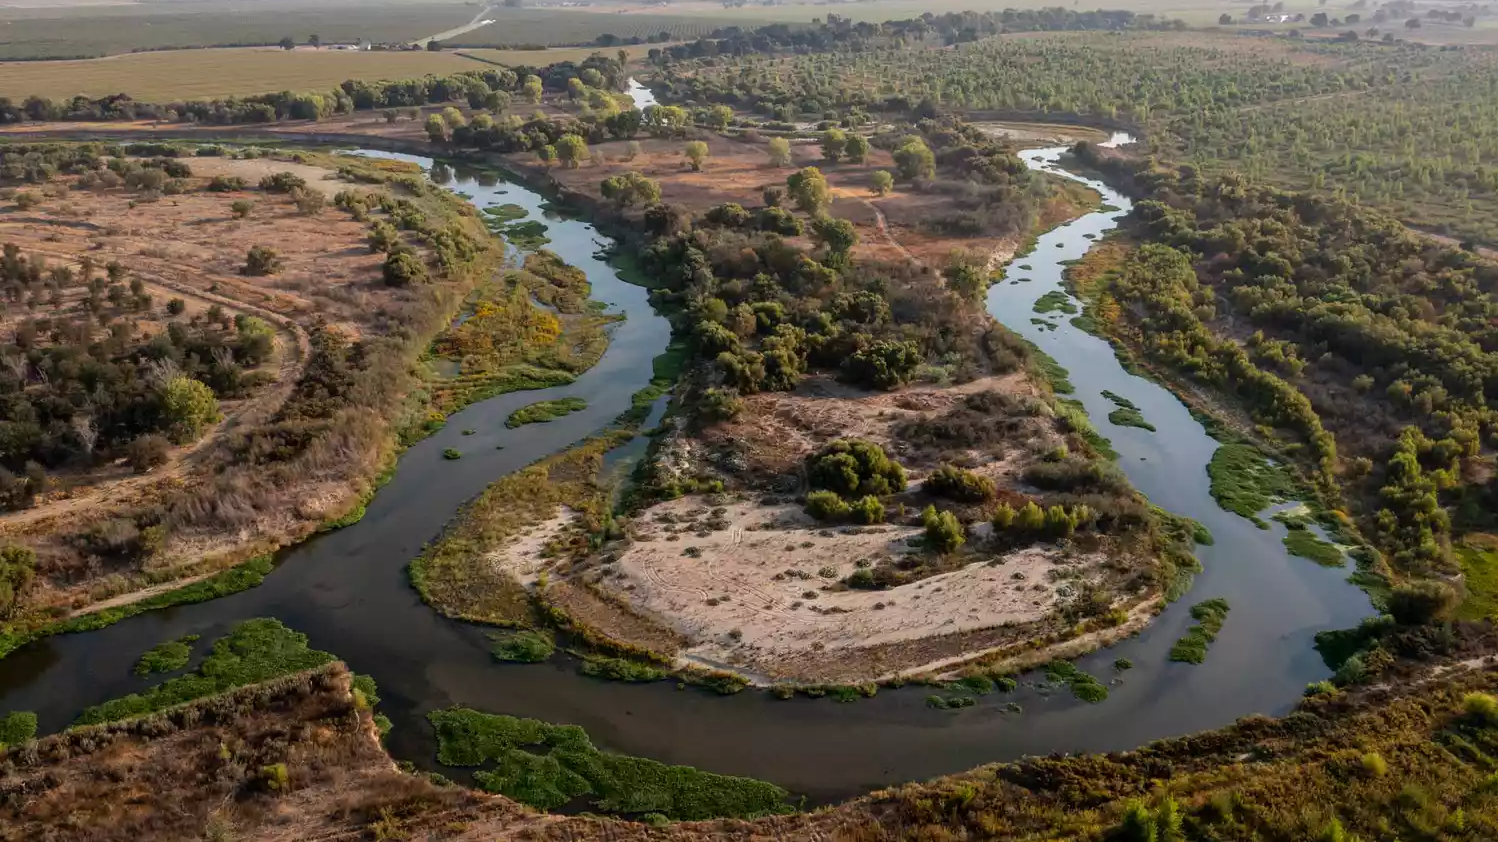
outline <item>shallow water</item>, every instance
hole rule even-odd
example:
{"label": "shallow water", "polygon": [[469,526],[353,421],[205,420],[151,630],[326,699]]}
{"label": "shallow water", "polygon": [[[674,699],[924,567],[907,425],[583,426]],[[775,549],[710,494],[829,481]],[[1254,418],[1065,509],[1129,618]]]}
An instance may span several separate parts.
{"label": "shallow water", "polygon": [[[621,685],[581,678],[565,660],[541,665],[495,664],[482,629],[442,618],[422,604],[407,582],[405,567],[461,505],[495,479],[589,435],[628,407],[631,394],[649,382],[652,358],[666,347],[670,327],[648,307],[645,290],[622,283],[594,254],[603,237],[587,223],[548,217],[550,249],[589,274],[595,297],[627,315],[602,362],[569,386],[501,396],[454,414],[444,430],[405,452],[393,480],[374,497],[362,522],[291,548],[261,587],[217,601],[142,615],[102,630],[41,640],[0,661],[0,710],[35,709],[45,732],[65,727],[86,706],[150,685],[130,672],[138,655],[158,642],[194,632],[211,641],[240,619],[273,615],[376,680],[394,728],[387,741],[394,756],[437,769],[426,711],[455,704],[582,726],[606,749],[774,781],[817,802],[847,797],[889,783],[935,776],[1027,754],[1120,750],[1160,738],[1222,726],[1250,713],[1282,714],[1294,704],[1305,684],[1329,674],[1310,645],[1315,631],[1350,626],[1372,611],[1364,594],[1345,582],[1347,573],[1286,555],[1281,524],[1264,530],[1215,506],[1204,469],[1216,445],[1168,390],[1123,370],[1109,345],[1060,319],[1054,332],[1030,325],[1034,300],[1060,286],[1062,263],[1080,256],[1130,208],[1127,200],[1100,182],[1086,181],[1119,211],[1089,214],[1043,235],[1031,255],[1014,260],[1007,277],[1032,281],[993,286],[987,301],[991,314],[1047,351],[1064,366],[1100,432],[1112,440],[1128,476],[1155,504],[1201,521],[1217,540],[1198,551],[1205,568],[1190,593],[1140,635],[1078,661],[1082,668],[1109,682],[1115,657],[1134,661],[1105,702],[1093,706],[1028,684],[1013,694],[992,694],[970,709],[942,712],[925,707],[926,688],[906,688],[849,704],[800,698],[783,702],[753,691],[726,699],[671,684]],[[1213,596],[1226,596],[1233,608],[1204,665],[1168,663],[1167,651],[1190,624],[1188,605]],[[539,219],[542,198],[530,190],[459,170],[449,187],[472,195],[477,206],[518,203]],[[526,403],[573,395],[586,397],[589,409],[547,424],[505,429],[504,417]],[[1159,432],[1110,425],[1105,388],[1132,400]],[[1061,148],[1024,152],[1030,165],[1054,173]],[[465,452],[455,463],[440,458],[446,446]],[[430,167],[430,159],[386,154]],[[1005,711],[1008,701],[1024,706],[1022,714]]]}

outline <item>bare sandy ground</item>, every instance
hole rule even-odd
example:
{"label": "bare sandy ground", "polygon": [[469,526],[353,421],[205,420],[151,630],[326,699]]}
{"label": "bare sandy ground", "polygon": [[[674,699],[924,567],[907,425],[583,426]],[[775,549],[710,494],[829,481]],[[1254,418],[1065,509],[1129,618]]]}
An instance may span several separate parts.
{"label": "bare sandy ground", "polygon": [[995,558],[978,557],[964,568],[900,587],[877,591],[840,589],[832,587],[860,567],[916,551],[906,544],[920,529],[893,525],[823,528],[792,505],[765,506],[747,501],[712,507],[696,496],[652,506],[635,523],[635,542],[618,557],[606,585],[644,613],[683,633],[691,643],[687,658],[782,674],[802,655],[876,646],[1045,619],[1059,598],[1050,573],[1060,567],[1090,566],[1098,560],[1084,557],[1064,560],[1056,548],[1034,547]]}
{"label": "bare sandy ground", "polygon": [[331,197],[340,191],[350,188],[350,184],[337,178],[336,172],[320,167],[264,158],[246,159],[236,159],[221,157],[192,158],[190,165],[194,175],[199,177],[236,176],[244,179],[251,185],[257,184],[262,177],[287,171],[306,180],[308,188],[315,189]]}
{"label": "bare sandy ground", "polygon": [[551,560],[546,557],[546,548],[552,539],[559,536],[578,519],[578,513],[562,505],[554,516],[529,528],[503,547],[491,551],[484,557],[487,561],[513,576],[527,587],[536,586],[542,572],[551,567]]}

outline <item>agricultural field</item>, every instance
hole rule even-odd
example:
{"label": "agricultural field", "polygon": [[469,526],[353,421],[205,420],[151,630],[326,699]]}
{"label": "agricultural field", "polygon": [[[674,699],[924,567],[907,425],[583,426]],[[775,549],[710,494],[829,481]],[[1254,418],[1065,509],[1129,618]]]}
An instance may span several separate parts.
{"label": "agricultural field", "polygon": [[0,95],[18,101],[33,95],[62,100],[79,94],[94,97],[125,93],[140,101],[167,102],[259,94],[274,91],[327,91],[352,78],[371,80],[406,78],[479,69],[482,65],[453,53],[420,51],[364,52],[302,49],[287,51],[276,48],[229,48],[138,53],[98,59],[0,63]]}
{"label": "agricultural field", "polygon": [[314,33],[326,44],[356,43],[363,39],[375,43],[408,42],[468,23],[482,7],[458,3],[368,6],[330,2],[310,6],[274,0],[247,6],[220,2],[186,2],[166,8],[151,3],[51,8],[0,8],[0,60],[82,58],[149,50],[220,46],[273,45],[287,36],[302,44]]}

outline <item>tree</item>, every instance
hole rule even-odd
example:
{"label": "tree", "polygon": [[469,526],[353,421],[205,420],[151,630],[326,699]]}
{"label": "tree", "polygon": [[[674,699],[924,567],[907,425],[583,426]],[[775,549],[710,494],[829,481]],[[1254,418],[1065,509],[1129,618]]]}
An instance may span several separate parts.
{"label": "tree", "polygon": [[431,114],[426,118],[425,125],[425,130],[428,135],[431,142],[438,143],[445,141],[447,138],[447,124],[439,114]]}
{"label": "tree", "polygon": [[879,340],[847,357],[843,363],[841,373],[842,379],[867,387],[883,389],[893,389],[908,381],[923,360],[919,347],[914,342],[903,341]]}
{"label": "tree", "polygon": [[219,419],[218,403],[211,389],[202,382],[183,375],[176,375],[161,388],[160,397],[161,412],[169,436],[176,444],[188,444],[200,437],[204,427]]}
{"label": "tree", "polygon": [[853,225],[847,220],[825,216],[821,216],[814,221],[812,227],[813,233],[817,240],[825,244],[831,254],[843,259],[858,241],[858,234]]}
{"label": "tree", "polygon": [[660,138],[678,137],[690,123],[690,116],[685,109],[675,106],[652,105],[646,108],[643,113],[642,124],[652,136]]}
{"label": "tree", "polygon": [[530,104],[538,104],[541,102],[544,90],[542,81],[538,76],[532,75],[527,75],[522,82],[520,92],[523,99]]}
{"label": "tree", "polygon": [[987,287],[986,280],[978,268],[965,264],[958,264],[947,269],[946,274],[947,285],[953,291],[963,298],[969,300],[976,300]]}
{"label": "tree", "polygon": [[578,167],[582,161],[588,158],[589,152],[586,141],[580,136],[573,134],[562,135],[556,144],[556,152],[558,158],[566,168],[572,169]]}
{"label": "tree", "polygon": [[1315,27],[1320,28],[1326,27],[1330,21],[1326,12],[1319,12],[1312,15],[1310,19],[1311,24]]}
{"label": "tree", "polygon": [[35,564],[35,554],[33,550],[23,545],[9,544],[0,550],[0,619],[6,619],[13,615],[24,593],[34,576]]}
{"label": "tree", "polygon": [[684,146],[683,151],[693,171],[701,171],[703,163],[709,156],[709,147],[705,142],[698,140],[687,142]]}
{"label": "tree", "polygon": [[262,276],[274,274],[280,271],[281,263],[278,253],[271,247],[260,245],[255,245],[248,250],[246,263],[243,269],[243,274],[253,276]]}
{"label": "tree", "polygon": [[512,98],[511,94],[505,91],[497,90],[492,90],[484,97],[483,107],[492,112],[497,114],[509,108],[512,103]]}
{"label": "tree", "polygon": [[443,50],[443,46],[441,42],[435,39],[428,41],[426,47],[427,51],[435,52]]}
{"label": "tree", "polygon": [[602,180],[600,187],[602,195],[621,207],[639,204],[649,205],[658,202],[661,196],[660,184],[638,172],[633,171]]}
{"label": "tree", "polygon": [[817,167],[806,167],[788,177],[787,182],[789,194],[800,210],[816,215],[823,212],[831,203],[830,187]]}
{"label": "tree", "polygon": [[935,174],[935,158],[933,153],[921,138],[914,136],[908,136],[894,154],[894,158],[901,177],[909,180],[924,177],[928,178]]}
{"label": "tree", "polygon": [[169,315],[174,316],[180,316],[185,312],[186,306],[184,299],[180,298],[172,298],[167,302],[166,309]]}
{"label": "tree", "polygon": [[390,286],[402,287],[425,282],[429,279],[426,267],[417,254],[408,247],[402,247],[389,252],[382,268],[382,274],[386,284]]}
{"label": "tree", "polygon": [[994,497],[996,493],[995,483],[988,478],[951,465],[942,465],[922,482],[922,490],[934,495],[946,497],[960,502],[979,503]]}
{"label": "tree", "polygon": [[769,140],[767,146],[767,153],[771,165],[778,168],[789,166],[792,159],[789,141],[784,138],[776,137]]}
{"label": "tree", "polygon": [[321,44],[321,40],[319,34],[314,33],[309,36],[308,41],[309,46],[316,48],[320,48]]}
{"label": "tree", "polygon": [[246,199],[240,199],[231,203],[230,208],[232,216],[237,219],[243,219],[248,217],[251,213],[254,207],[254,202]]}
{"label": "tree", "polygon": [[547,143],[537,150],[537,157],[542,163],[550,164],[558,159],[558,152],[555,146]]}
{"label": "tree", "polygon": [[1421,625],[1434,623],[1447,619],[1457,604],[1456,594],[1449,585],[1435,580],[1424,580],[1396,586],[1387,598],[1387,612],[1401,625]]}
{"label": "tree", "polygon": [[725,105],[715,105],[707,111],[704,121],[709,128],[720,131],[726,128],[734,116],[732,109]]}
{"label": "tree", "polygon": [[883,196],[887,195],[892,191],[894,184],[894,178],[888,171],[880,170],[872,173],[871,182],[873,191],[876,195]]}
{"label": "tree", "polygon": [[846,134],[841,130],[834,127],[826,130],[822,136],[820,143],[824,158],[828,161],[835,163],[841,159],[844,153],[847,140]]}
{"label": "tree", "polygon": [[870,148],[869,141],[861,135],[857,134],[848,135],[844,148],[844,152],[848,160],[853,163],[861,164],[865,162]]}
{"label": "tree", "polygon": [[285,36],[278,41],[278,46],[284,50],[288,50],[289,51],[294,49],[296,45],[294,39],[290,36]]}
{"label": "tree", "polygon": [[1224,13],[1218,18],[1218,25],[1227,26],[1233,23],[1232,15]]}
{"label": "tree", "polygon": [[1405,23],[1406,28],[1411,29],[1417,29],[1421,28],[1423,24],[1421,19],[1417,17],[1413,17],[1408,19]]}

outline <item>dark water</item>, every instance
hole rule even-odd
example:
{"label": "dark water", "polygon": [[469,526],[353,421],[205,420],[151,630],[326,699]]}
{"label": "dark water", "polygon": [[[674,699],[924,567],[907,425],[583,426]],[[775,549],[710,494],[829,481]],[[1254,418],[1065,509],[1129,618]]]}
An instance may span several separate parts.
{"label": "dark water", "polygon": [[[1365,595],[1344,581],[1348,571],[1329,570],[1283,552],[1281,525],[1265,531],[1215,506],[1204,469],[1216,445],[1175,398],[1161,387],[1123,371],[1108,345],[1058,319],[1058,331],[1041,331],[1030,324],[1034,299],[1059,286],[1063,260],[1076,259],[1128,209],[1128,201],[1101,183],[1087,182],[1122,211],[1090,214],[1041,237],[1033,255],[1015,260],[1007,276],[1031,281],[997,286],[989,293],[989,312],[1045,349],[1066,367],[1099,431],[1113,440],[1129,478],[1158,505],[1201,521],[1216,536],[1216,546],[1199,548],[1205,569],[1189,594],[1139,636],[1080,660],[1081,667],[1109,681],[1114,658],[1127,657],[1136,665],[1098,706],[1025,686],[1015,693],[990,695],[973,708],[945,713],[925,708],[922,688],[907,688],[850,704],[808,699],[781,701],[751,691],[726,699],[661,683],[639,686],[595,682],[577,675],[568,664],[504,665],[491,661],[482,629],[438,617],[409,588],[404,568],[459,506],[496,478],[582,438],[615,417],[650,377],[650,360],[667,345],[668,325],[648,308],[645,291],[622,283],[593,254],[601,237],[583,222],[551,220],[549,248],[589,274],[596,297],[627,313],[603,362],[568,387],[502,396],[454,415],[444,431],[407,451],[394,478],[372,501],[363,522],[292,548],[261,587],[222,600],[139,616],[102,630],[41,641],[0,660],[0,709],[35,709],[45,731],[65,727],[84,707],[149,685],[130,673],[138,654],[163,640],[194,632],[211,639],[244,618],[274,615],[377,681],[394,729],[387,741],[394,756],[436,769],[426,711],[454,704],[582,726],[606,749],[769,780],[819,801],[848,797],[881,785],[939,775],[1028,754],[1121,750],[1155,739],[1221,726],[1250,713],[1281,714],[1292,706],[1305,684],[1328,675],[1310,644],[1315,631],[1352,625],[1371,610]],[[1169,663],[1167,650],[1189,625],[1188,605],[1216,595],[1228,597],[1233,610],[1203,666]],[[539,399],[586,396],[590,409],[554,422],[507,431],[502,422],[511,410]],[[460,172],[451,186],[482,206],[512,202],[539,212],[540,197],[515,185],[484,186]],[[1111,426],[1103,388],[1132,399],[1159,432]],[[1051,169],[1061,149],[1026,152],[1032,165]],[[440,459],[446,446],[465,451],[459,462]],[[1023,706],[1022,714],[1004,710],[1011,700]]]}

